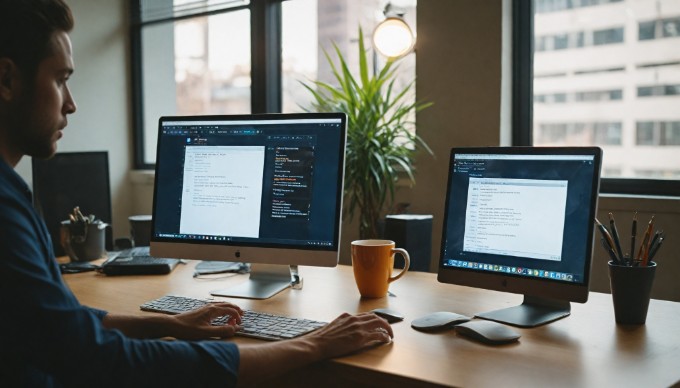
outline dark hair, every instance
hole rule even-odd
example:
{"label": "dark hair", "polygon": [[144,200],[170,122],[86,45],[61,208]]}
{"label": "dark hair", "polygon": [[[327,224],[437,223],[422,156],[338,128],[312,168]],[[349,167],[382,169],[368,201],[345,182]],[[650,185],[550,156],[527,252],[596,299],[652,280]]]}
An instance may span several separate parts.
{"label": "dark hair", "polygon": [[20,68],[24,77],[29,79],[33,78],[40,62],[51,54],[52,49],[50,39],[55,31],[71,32],[74,22],[70,7],[62,0],[0,0],[0,58],[9,58]]}

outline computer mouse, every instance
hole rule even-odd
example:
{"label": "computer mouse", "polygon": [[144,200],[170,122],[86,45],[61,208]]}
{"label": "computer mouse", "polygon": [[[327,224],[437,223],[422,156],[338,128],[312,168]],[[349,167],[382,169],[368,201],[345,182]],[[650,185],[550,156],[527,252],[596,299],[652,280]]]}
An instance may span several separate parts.
{"label": "computer mouse", "polygon": [[493,345],[500,344],[504,344],[516,341],[521,337],[521,335],[507,326],[493,321],[487,321],[477,320],[475,321],[470,321],[456,326],[455,331],[459,334],[480,342]]}
{"label": "computer mouse", "polygon": [[411,325],[414,329],[422,331],[434,331],[447,329],[453,326],[470,320],[470,317],[455,313],[442,311],[444,312],[437,312],[426,315],[411,322]]}
{"label": "computer mouse", "polygon": [[370,311],[372,312],[388,321],[388,323],[393,323],[403,321],[405,317],[404,315],[392,309],[386,308],[378,308]]}

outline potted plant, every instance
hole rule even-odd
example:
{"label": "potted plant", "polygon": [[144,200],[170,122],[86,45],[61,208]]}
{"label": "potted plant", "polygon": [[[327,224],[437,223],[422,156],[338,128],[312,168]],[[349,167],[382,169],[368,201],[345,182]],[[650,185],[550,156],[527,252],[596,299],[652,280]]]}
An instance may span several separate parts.
{"label": "potted plant", "polygon": [[334,44],[338,65],[334,63],[328,53],[324,52],[338,86],[320,81],[302,85],[312,93],[314,99],[311,107],[304,110],[320,112],[345,112],[348,117],[348,127],[345,180],[345,204],[343,216],[352,219],[355,211],[359,210],[359,236],[363,239],[380,237],[379,223],[393,203],[396,183],[401,174],[406,174],[411,183],[415,183],[414,155],[420,147],[430,153],[430,148],[412,129],[415,125],[411,118],[413,114],[431,105],[431,103],[406,101],[407,94],[413,87],[414,81],[398,91],[395,85],[397,67],[394,60],[388,60],[383,67],[369,74],[367,55],[361,28],[359,28],[359,71],[358,78],[352,75],[344,58],[338,47]]}

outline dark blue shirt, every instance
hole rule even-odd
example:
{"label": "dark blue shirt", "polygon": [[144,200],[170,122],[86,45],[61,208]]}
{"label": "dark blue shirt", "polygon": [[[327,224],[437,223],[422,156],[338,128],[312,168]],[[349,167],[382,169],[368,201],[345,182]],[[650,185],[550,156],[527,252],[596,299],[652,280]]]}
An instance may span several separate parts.
{"label": "dark blue shirt", "polygon": [[238,350],[234,344],[221,341],[207,341],[197,342],[130,339],[117,330],[109,330],[103,327],[101,322],[106,312],[82,306],[64,283],[55,260],[49,235],[43,221],[32,207],[30,190],[20,176],[0,158],[0,387],[29,386],[117,386],[121,387],[144,386],[233,386],[236,382],[239,360]]}

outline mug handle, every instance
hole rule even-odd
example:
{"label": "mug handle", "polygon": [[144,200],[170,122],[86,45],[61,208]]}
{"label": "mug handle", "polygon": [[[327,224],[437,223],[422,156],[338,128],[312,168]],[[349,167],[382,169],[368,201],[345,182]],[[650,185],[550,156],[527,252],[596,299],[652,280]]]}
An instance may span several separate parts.
{"label": "mug handle", "polygon": [[72,247],[71,243],[71,239],[70,228],[62,224],[60,231],[60,242],[65,252],[72,261],[79,261]]}
{"label": "mug handle", "polygon": [[391,254],[400,253],[404,259],[405,264],[403,269],[395,276],[391,277],[388,279],[388,283],[390,283],[397,280],[403,276],[407,271],[409,269],[410,263],[410,257],[408,253],[405,249],[401,248],[394,248],[391,250]]}

